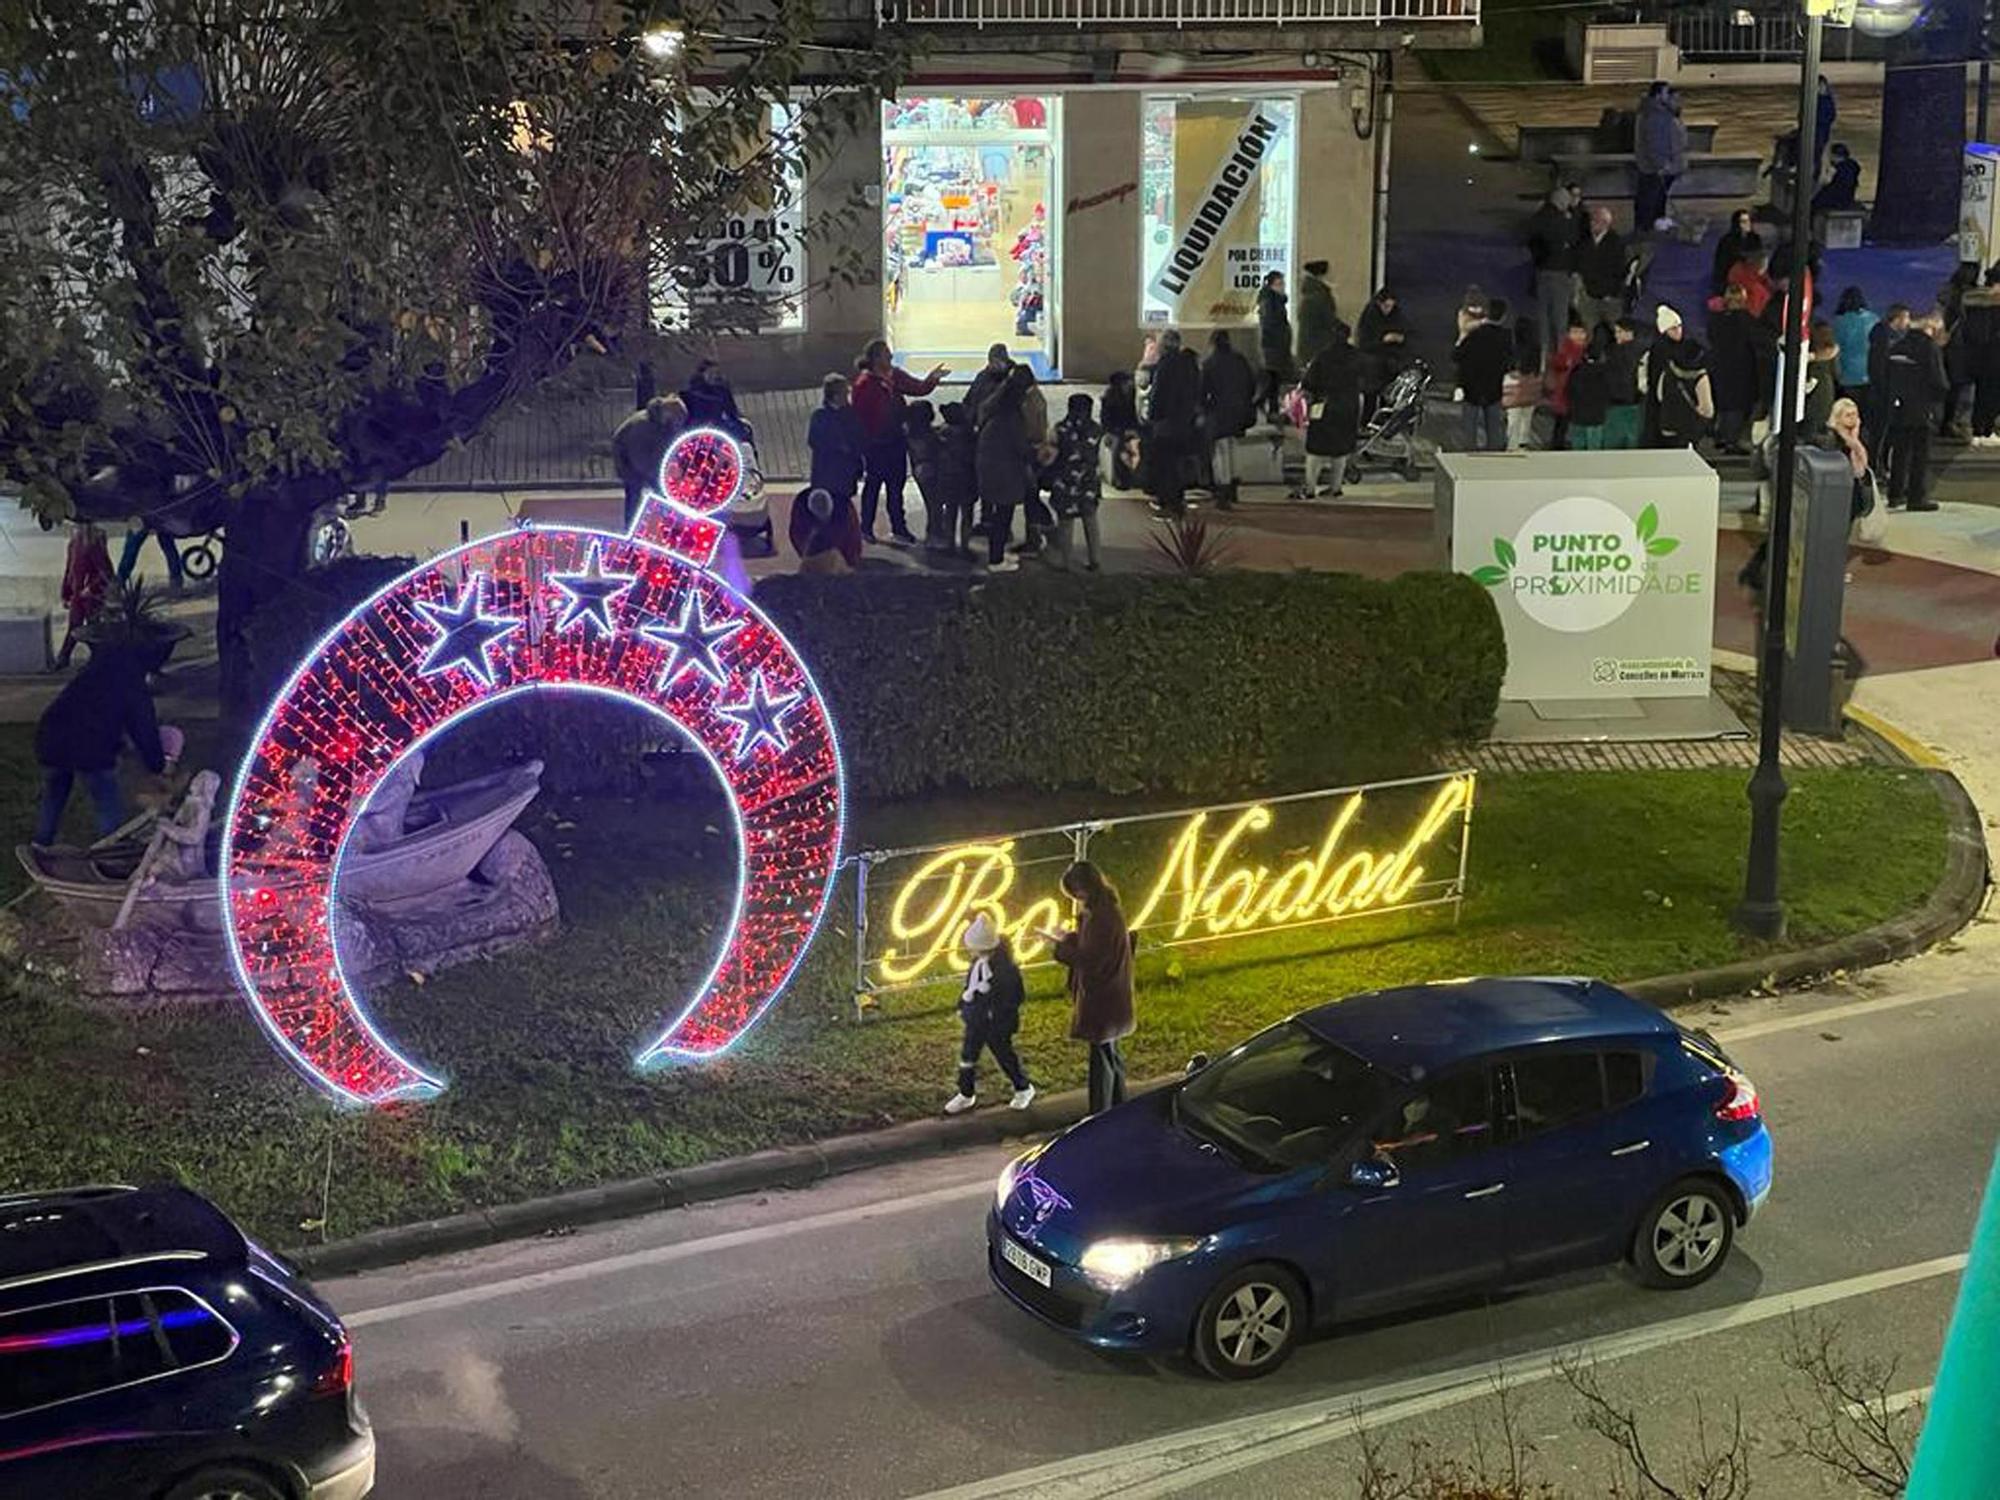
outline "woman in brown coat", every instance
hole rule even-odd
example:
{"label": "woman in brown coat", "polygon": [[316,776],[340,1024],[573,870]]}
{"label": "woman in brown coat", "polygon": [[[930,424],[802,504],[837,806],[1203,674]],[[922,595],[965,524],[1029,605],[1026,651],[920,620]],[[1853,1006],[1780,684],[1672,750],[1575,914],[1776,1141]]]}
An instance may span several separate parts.
{"label": "woman in brown coat", "polygon": [[1093,864],[1081,861],[1070,866],[1061,879],[1062,890],[1080,905],[1076,929],[1056,937],[1055,958],[1068,968],[1067,988],[1072,1001],[1071,1037],[1089,1045],[1088,1085],[1090,1113],[1096,1113],[1125,1101],[1125,1067],[1117,1042],[1133,1031],[1132,938],[1115,889]]}

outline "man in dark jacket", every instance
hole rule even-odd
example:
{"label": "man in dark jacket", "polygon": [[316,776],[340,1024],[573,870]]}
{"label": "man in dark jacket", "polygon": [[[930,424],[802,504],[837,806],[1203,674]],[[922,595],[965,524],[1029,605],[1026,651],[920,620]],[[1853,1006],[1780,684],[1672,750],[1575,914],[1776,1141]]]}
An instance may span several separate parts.
{"label": "man in dark jacket", "polygon": [[1507,323],[1508,309],[1505,299],[1493,298],[1483,310],[1468,309],[1460,311],[1461,333],[1454,352],[1457,382],[1461,393],[1465,450],[1505,451],[1506,445],[1506,420],[1501,402],[1505,379],[1514,354],[1513,338]]}
{"label": "man in dark jacket", "polygon": [[1884,318],[1870,330],[1867,357],[1868,380],[1867,401],[1863,411],[1865,441],[1870,450],[1886,463],[1887,456],[1890,401],[1888,386],[1889,350],[1911,327],[1911,312],[1906,304],[1894,303],[1887,308]]}
{"label": "man in dark jacket", "polygon": [[1408,366],[1410,325],[1392,288],[1383,285],[1361,313],[1355,335],[1355,345],[1362,358],[1360,373],[1364,421],[1371,417],[1384,389]]}
{"label": "man in dark jacket", "polygon": [[1247,358],[1233,347],[1228,331],[1219,328],[1211,334],[1211,352],[1202,363],[1200,388],[1203,434],[1208,444],[1214,495],[1219,509],[1233,509],[1238,497],[1234,461],[1234,442],[1251,427],[1256,413],[1257,375]]}
{"label": "man in dark jacket", "polygon": [[1624,293],[1629,259],[1624,241],[1613,228],[1611,211],[1601,205],[1591,209],[1588,233],[1578,242],[1575,251],[1576,272],[1580,288],[1579,308],[1585,319],[1586,328],[1593,329],[1600,322],[1614,324],[1624,313]]}
{"label": "man in dark jacket", "polygon": [[1161,335],[1159,359],[1155,368],[1150,392],[1147,457],[1149,487],[1156,498],[1155,511],[1162,514],[1179,514],[1183,509],[1189,467],[1197,452],[1201,413],[1201,372],[1196,353],[1184,347],[1179,331],[1170,329]]}
{"label": "man in dark jacket", "polygon": [[1338,318],[1336,299],[1326,278],[1330,263],[1321,259],[1305,262],[1298,292],[1298,308],[1296,320],[1298,369],[1303,370],[1332,340],[1332,329]]}
{"label": "man in dark jacket", "polygon": [[1535,275],[1537,329],[1546,360],[1564,339],[1575,290],[1575,249],[1584,232],[1579,217],[1576,195],[1570,183],[1559,183],[1531,216],[1526,230],[1526,243]]}
{"label": "man in dark jacket", "polygon": [[1950,387],[1940,349],[1941,321],[1931,318],[1911,324],[1890,346],[1887,353],[1888,423],[1888,503],[1892,509],[1906,505],[1910,511],[1935,511],[1938,503],[1929,497],[1931,435]]}
{"label": "man in dark jacket", "polygon": [[1256,300],[1260,355],[1263,363],[1263,385],[1260,404],[1275,421],[1284,387],[1296,378],[1293,351],[1294,339],[1283,273],[1274,271],[1266,274]]}
{"label": "man in dark jacket", "polygon": [[87,664],[43,712],[35,730],[34,751],[43,773],[44,787],[32,843],[41,848],[53,844],[76,779],[80,776],[96,808],[98,837],[114,833],[126,821],[116,770],[119,752],[128,738],[148,770],[160,775],[178,758],[183,740],[178,728],[160,728],[146,683],[146,665],[139,652],[128,646],[107,643],[93,649]]}

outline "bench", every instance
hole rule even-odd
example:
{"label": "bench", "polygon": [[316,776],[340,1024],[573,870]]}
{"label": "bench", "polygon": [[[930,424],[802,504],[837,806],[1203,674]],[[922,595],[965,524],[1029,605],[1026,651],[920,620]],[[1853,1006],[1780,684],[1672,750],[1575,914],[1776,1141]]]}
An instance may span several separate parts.
{"label": "bench", "polygon": [[[1598,152],[1609,143],[1596,124],[1520,124],[1517,130],[1517,156],[1520,161],[1549,162],[1560,156],[1583,156]],[[1712,153],[1719,125],[1715,122],[1689,122],[1687,147],[1690,152]],[[1630,136],[1627,128],[1618,146],[1628,150]]]}
{"label": "bench", "polygon": [[[1675,181],[1672,191],[1675,198],[1715,198],[1751,200],[1758,192],[1764,162],[1756,155],[1689,154],[1686,172]],[[1551,160],[1552,182],[1577,181],[1586,199],[1630,197],[1636,189],[1638,173],[1633,153],[1589,153],[1557,156]]]}

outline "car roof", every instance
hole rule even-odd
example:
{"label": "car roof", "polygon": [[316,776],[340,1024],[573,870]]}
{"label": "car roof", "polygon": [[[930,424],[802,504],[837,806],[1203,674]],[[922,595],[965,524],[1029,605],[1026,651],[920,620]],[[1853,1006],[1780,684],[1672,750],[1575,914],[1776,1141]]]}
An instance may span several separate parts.
{"label": "car roof", "polygon": [[1295,1019],[1321,1037],[1402,1078],[1414,1080],[1466,1060],[1538,1044],[1565,1041],[1635,1040],[1673,1036],[1676,1026],[1663,1012],[1601,981],[1579,978],[1481,978],[1387,989],[1361,994],[1301,1013]]}
{"label": "car roof", "polygon": [[0,1195],[0,1293],[23,1283],[42,1283],[60,1275],[110,1269],[126,1263],[147,1263],[162,1260],[236,1259],[244,1254],[246,1244],[239,1230],[222,1212],[197,1194],[178,1187],[135,1188],[120,1186],[95,1186],[53,1191]]}

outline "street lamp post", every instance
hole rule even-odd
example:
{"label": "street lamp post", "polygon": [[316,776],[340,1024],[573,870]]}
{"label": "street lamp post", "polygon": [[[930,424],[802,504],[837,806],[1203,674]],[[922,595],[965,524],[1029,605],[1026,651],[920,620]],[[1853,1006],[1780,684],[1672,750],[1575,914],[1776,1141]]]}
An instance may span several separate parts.
{"label": "street lamp post", "polygon": [[1788,284],[1782,322],[1777,456],[1768,533],[1767,568],[1759,668],[1760,708],[1759,760],[1747,790],[1751,809],[1751,832],[1743,897],[1736,911],[1737,926],[1750,935],[1771,940],[1784,935],[1785,911],[1779,892],[1780,813],[1788,791],[1780,760],[1792,518],[1799,425],[1799,395],[1802,381],[1806,282],[1811,224],[1811,191],[1803,164],[1816,155],[1817,85],[1822,53],[1824,21],[1819,6],[1808,0],[1800,81],[1799,120],[1793,181],[1792,227],[1787,259]]}

